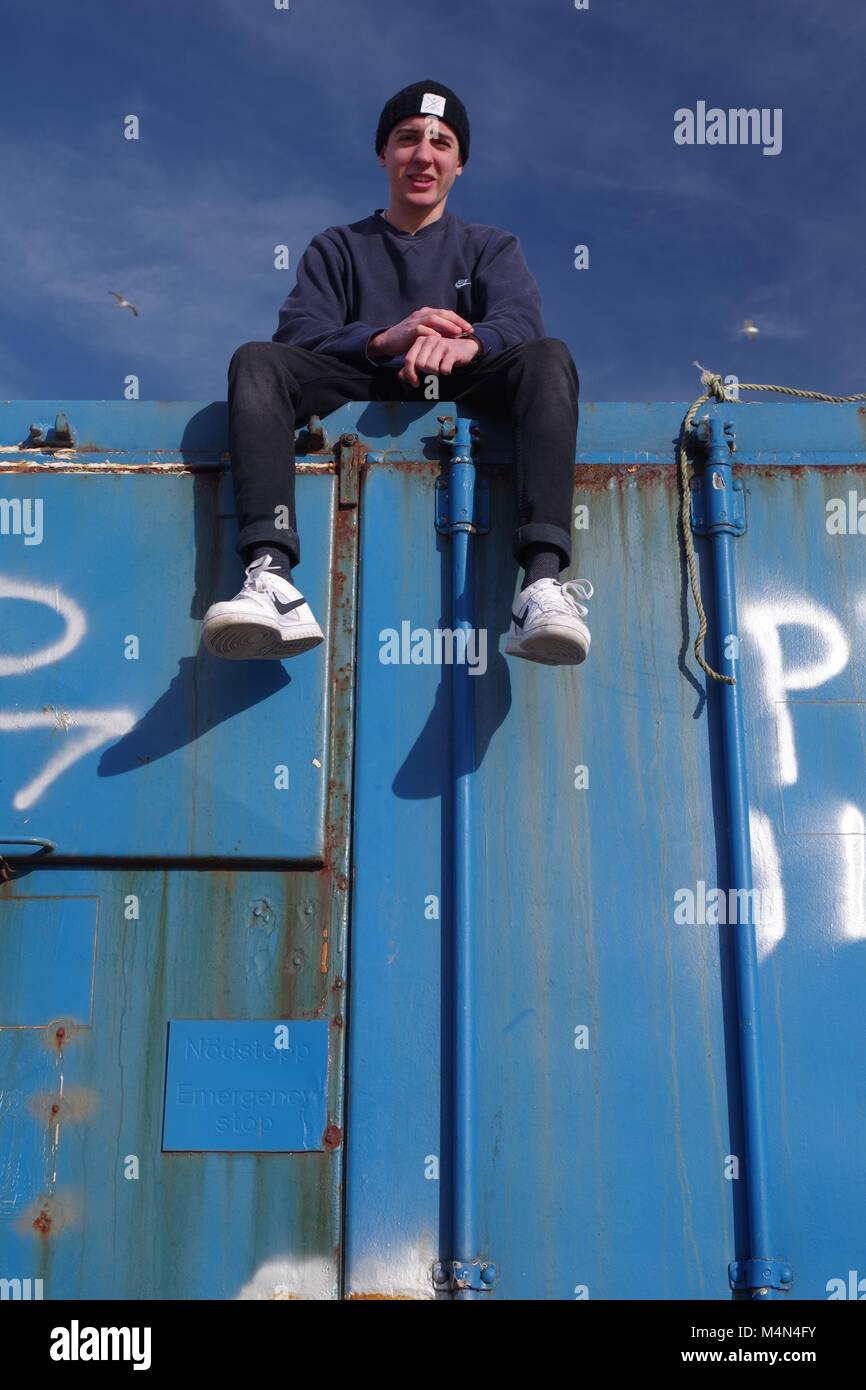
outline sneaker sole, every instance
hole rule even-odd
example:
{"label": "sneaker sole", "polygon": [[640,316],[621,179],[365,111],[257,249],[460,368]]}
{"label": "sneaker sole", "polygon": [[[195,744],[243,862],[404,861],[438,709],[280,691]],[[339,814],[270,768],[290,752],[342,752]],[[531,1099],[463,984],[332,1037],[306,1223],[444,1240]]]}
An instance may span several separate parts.
{"label": "sneaker sole", "polygon": [[505,654],[519,657],[542,664],[555,665],[581,665],[588,655],[590,643],[588,630],[584,642],[578,640],[572,628],[548,624],[536,632],[531,632],[520,638],[508,637],[505,647]]}
{"label": "sneaker sole", "polygon": [[276,628],[244,618],[222,618],[211,624],[205,623],[202,630],[202,639],[207,649],[217,656],[229,660],[263,659],[283,660],[298,655],[318,645],[325,639],[317,623],[313,628],[308,624],[300,628],[290,637],[286,637]]}

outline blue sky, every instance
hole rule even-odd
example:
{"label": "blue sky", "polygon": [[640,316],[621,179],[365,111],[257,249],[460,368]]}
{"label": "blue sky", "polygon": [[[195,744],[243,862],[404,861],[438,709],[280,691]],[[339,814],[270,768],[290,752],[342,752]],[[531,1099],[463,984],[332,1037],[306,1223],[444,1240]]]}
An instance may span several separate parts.
{"label": "blue sky", "polygon": [[[863,390],[864,196],[866,8],[860,0],[732,0],[717,6],[689,0],[594,0],[580,12],[571,0],[439,0],[291,0],[288,11],[275,11],[272,0],[76,0],[3,0],[0,158],[5,196],[0,226],[0,396],[4,399],[117,399],[127,372],[139,375],[142,398],[222,400],[230,355],[242,341],[270,339],[295,274],[273,267],[273,246],[287,242],[294,266],[312,236],[327,226],[357,220],[387,203],[387,184],[372,145],[384,100],[409,82],[434,77],[460,94],[471,121],[472,155],[447,204],[465,220],[503,226],[518,235],[543,295],[547,332],[568,342],[579,370],[583,400],[692,400],[698,384],[693,359],[724,373],[846,395]],[[766,157],[759,146],[681,146],[674,143],[674,111],[701,101],[717,107],[782,108],[782,151]],[[121,123],[129,112],[141,118],[141,140],[125,141]],[[141,310],[138,319],[116,306],[107,291],[119,290]],[[763,330],[752,345],[736,334],[746,316]],[[573,247],[589,245],[590,269],[574,270]]]}

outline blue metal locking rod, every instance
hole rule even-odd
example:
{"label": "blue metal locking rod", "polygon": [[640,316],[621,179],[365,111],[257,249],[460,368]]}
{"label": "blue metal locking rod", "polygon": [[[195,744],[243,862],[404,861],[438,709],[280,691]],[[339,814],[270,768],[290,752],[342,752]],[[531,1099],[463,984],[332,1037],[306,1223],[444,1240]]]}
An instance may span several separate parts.
{"label": "blue metal locking rod", "polygon": [[710,536],[718,641],[717,668],[721,674],[738,677],[736,684],[719,683],[723,739],[724,783],[731,889],[745,890],[746,920],[733,923],[740,1077],[742,1098],[748,1243],[748,1258],[729,1264],[731,1289],[755,1300],[781,1298],[790,1286],[792,1275],[787,1261],[773,1256],[771,1194],[765,1113],[757,947],[753,908],[748,784],[741,688],[738,676],[738,636],[733,538],[744,531],[743,488],[733,476],[731,459],[732,427],[712,410],[698,426],[698,435],[706,447],[706,461],[701,484],[703,525],[695,528]]}
{"label": "blue metal locking rod", "polygon": [[[453,1027],[452,1050],[452,1256],[447,1277],[454,1299],[474,1299],[493,1286],[496,1268],[479,1254],[477,1175],[478,1073],[477,974],[473,922],[472,833],[475,754],[474,686],[467,660],[456,659],[451,668],[452,754],[452,969]],[[474,533],[488,529],[482,516],[483,484],[477,484],[469,419],[458,417],[452,442],[452,461],[448,471],[446,513],[438,529],[451,534],[451,623],[455,652],[467,652],[474,626]]]}

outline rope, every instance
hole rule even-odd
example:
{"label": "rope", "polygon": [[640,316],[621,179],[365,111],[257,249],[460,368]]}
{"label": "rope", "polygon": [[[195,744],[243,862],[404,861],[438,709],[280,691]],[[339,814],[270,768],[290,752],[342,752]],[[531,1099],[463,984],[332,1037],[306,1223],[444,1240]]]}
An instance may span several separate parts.
{"label": "rope", "polygon": [[[698,635],[694,645],[694,653],[699,665],[708,676],[717,681],[735,685],[735,677],[724,675],[713,669],[704,658],[702,651],[708,625],[702,601],[690,520],[691,487],[686,442],[690,427],[700,407],[712,399],[729,404],[741,404],[736,398],[728,396],[721,375],[711,372],[695,360],[694,364],[701,372],[701,383],[705,390],[694,402],[684,417],[679,442],[679,464],[682,493],[681,519],[691,588],[699,621]],[[812,400],[842,404],[866,401],[866,393],[843,397],[772,384],[739,384],[739,391],[765,391]]]}

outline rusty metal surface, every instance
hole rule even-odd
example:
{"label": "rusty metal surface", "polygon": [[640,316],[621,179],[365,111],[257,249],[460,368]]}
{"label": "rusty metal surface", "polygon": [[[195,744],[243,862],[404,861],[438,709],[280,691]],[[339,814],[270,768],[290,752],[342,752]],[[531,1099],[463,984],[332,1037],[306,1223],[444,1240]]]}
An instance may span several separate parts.
{"label": "rusty metal surface", "polygon": [[[302,706],[320,711],[322,833],[278,863],[240,860],[223,844],[207,855],[215,789],[195,777],[174,799],[203,836],[166,861],[141,862],[121,818],[138,816],[144,837],[166,811],[166,798],[127,798],[83,852],[21,868],[0,885],[0,930],[20,913],[21,898],[100,901],[88,1015],[60,1014],[38,1026],[0,1018],[0,1274],[42,1280],[49,1297],[433,1299],[432,1265],[449,1251],[443,1039],[449,1024],[443,923],[447,923],[448,670],[424,663],[387,667],[378,658],[384,628],[448,626],[447,542],[434,530],[439,414],[454,406],[428,407],[351,404],[322,422],[328,442],[356,434],[343,456],[307,454],[298,471],[329,500],[298,490],[307,565],[323,555],[319,615],[328,621],[327,665],[290,669]],[[728,1298],[726,1262],[737,1254],[739,1195],[724,1166],[738,1145],[731,986],[725,926],[674,922],[675,892],[724,875],[712,713],[690,651],[695,629],[677,542],[678,493],[672,446],[685,405],[584,405],[573,499],[587,510],[571,573],[593,579],[591,658],[581,669],[535,667],[500,655],[518,573],[511,558],[507,427],[484,423],[478,466],[492,484],[492,531],[477,544],[477,616],[488,632],[487,670],[477,681],[476,915],[483,997],[478,1046],[485,1076],[478,1130],[483,1255],[497,1262],[496,1298]],[[749,530],[737,546],[757,883],[782,890],[784,919],[760,943],[773,1166],[795,1298],[827,1297],[826,1282],[857,1267],[866,1232],[856,1197],[866,1146],[852,1099],[866,1087],[861,1037],[866,910],[863,629],[866,624],[866,530],[856,531],[865,464],[863,415],[852,408],[790,405],[734,408]],[[122,581],[129,601],[168,582],[185,633],[226,558],[231,524],[222,405],[59,403],[0,408],[2,490],[79,486],[77,474],[164,489],[165,509],[137,511],[142,543]],[[171,1018],[328,1018],[331,1052],[322,1151],[293,1154],[161,1153],[166,1022]],[[65,410],[78,447],[65,458],[17,450],[30,425]],[[47,740],[66,738],[67,690],[39,687]],[[66,510],[91,549],[100,507],[75,497]],[[257,740],[269,766],[291,720],[264,717]],[[19,826],[5,757],[7,829],[38,835],[37,802]],[[96,661],[80,675],[79,692],[103,687],[107,643]],[[227,756],[218,763],[221,789],[252,784]],[[188,574],[175,558],[182,519],[198,562]],[[104,790],[96,777],[66,803],[77,816]],[[831,536],[825,518],[838,500],[855,531]],[[25,707],[5,676],[2,709]],[[193,488],[209,491],[196,532]],[[51,552],[33,548],[34,577]],[[58,972],[49,952],[35,970]],[[237,737],[242,713],[223,721]]]}
{"label": "rusty metal surface", "polygon": [[[346,1013],[357,511],[337,507],[335,469],[319,465],[297,491],[310,558],[306,566],[326,641],[303,682],[278,667],[283,681],[260,700],[223,710],[231,747],[206,776],[202,756],[232,663],[209,662],[179,691],[171,709],[143,697],[135,678],[158,682],[160,660],[195,662],[197,620],[208,602],[238,588],[231,499],[226,477],[103,477],[84,501],[69,473],[38,478],[47,509],[57,503],[52,543],[26,549],[18,536],[3,603],[5,653],[35,649],[51,637],[50,624],[20,624],[21,585],[53,583],[78,595],[93,651],[69,681],[61,659],[3,675],[0,709],[27,709],[27,695],[68,714],[71,691],[87,706],[100,703],[122,658],[122,634],[138,630],[145,602],[159,616],[160,630],[131,669],[133,698],[143,698],[136,727],[164,745],[163,767],[191,755],[198,769],[188,783],[160,795],[146,789],[133,765],[116,770],[121,797],[111,814],[98,802],[113,779],[99,777],[100,750],[80,758],[87,788],[67,768],[18,813],[32,834],[35,818],[55,816],[59,855],[28,864],[20,847],[2,847],[11,874],[0,886],[0,970],[16,964],[17,995],[5,1000],[0,1026],[0,1270],[5,1278],[42,1278],[45,1298],[212,1298],[325,1299],[339,1297],[344,1152],[344,1046]],[[172,1018],[328,1020],[327,1119],[319,1151],[292,1153],[162,1153],[167,1022]],[[279,760],[297,769],[315,756],[320,811],[298,780],[279,811],[282,865],[249,864],[238,853],[242,806],[266,796]],[[82,940],[92,952],[92,990],[80,960],[69,1013],[43,1022],[38,1007],[50,977],[53,997],[64,992],[64,962],[51,947],[52,924],[59,937],[71,901],[98,904],[98,931]],[[95,580],[112,535],[123,535],[124,560],[101,590]],[[5,930],[22,918],[26,927],[38,905],[38,927],[24,965],[8,960],[27,934]],[[14,829],[16,782],[8,749],[4,749],[6,833]],[[142,855],[176,818],[185,828],[143,862]],[[243,753],[243,727],[251,709],[260,711],[262,725]],[[259,832],[246,846],[247,857],[273,857]],[[144,504],[121,489],[140,486],[159,490]],[[308,746],[304,710],[315,711],[316,741]],[[196,860],[188,833],[196,825],[205,833]],[[31,482],[17,473],[3,487]],[[76,729],[57,724],[55,739]]]}
{"label": "rusty metal surface", "polygon": [[[44,1279],[45,1297],[190,1299],[274,1296],[281,1287],[296,1297],[332,1298],[338,1293],[340,1235],[342,999],[333,974],[340,966],[346,897],[333,884],[333,868],[312,872],[118,869],[42,869],[1,887],[0,922],[6,900],[36,891],[35,879],[61,899],[85,890],[99,894],[102,913],[91,1025],[59,1020],[46,1029],[17,1027],[6,1018],[0,1032],[2,1163],[2,1260],[4,1271]],[[167,1019],[172,1018],[325,1018],[330,1022],[329,1119],[321,1154],[189,1154],[160,1152]],[[333,943],[329,970],[321,970],[321,941]],[[134,894],[139,919],[128,921],[124,910]]]}
{"label": "rusty metal surface", "polygon": [[[742,1236],[740,1189],[729,1171],[741,1144],[729,927],[712,919],[677,922],[678,894],[725,882],[725,830],[718,793],[719,751],[712,704],[690,650],[697,630],[677,541],[679,501],[674,468],[651,457],[661,406],[628,406],[593,445],[594,463],[576,468],[575,502],[589,509],[569,574],[592,578],[592,649],[585,667],[546,669],[500,655],[519,572],[510,556],[511,499],[507,476],[494,478],[492,531],[477,542],[477,624],[487,627],[488,671],[477,679],[475,898],[481,1018],[477,1044],[483,1095],[476,1130],[480,1169],[480,1257],[497,1262],[496,1298],[728,1299],[727,1266]],[[759,934],[772,1169],[784,1252],[794,1268],[793,1299],[823,1298],[862,1261],[866,1225],[857,1196],[866,1150],[866,1128],[851,1098],[866,1089],[861,1002],[866,983],[866,727],[862,639],[866,628],[866,533],[828,534],[828,503],[854,492],[866,511],[860,426],[854,407],[800,407],[794,417],[764,406],[733,411],[747,492],[748,533],[736,543],[756,886],[779,902],[782,920],[763,922]],[[369,469],[364,484],[350,1047],[347,1294],[432,1298],[431,1265],[454,1254],[448,1243],[448,1148],[442,1061],[449,1024],[443,955],[448,919],[448,671],[431,664],[382,665],[378,652],[386,629],[447,627],[448,548],[433,532],[433,483],[389,463]],[[696,542],[699,560],[713,635],[705,541]]]}

